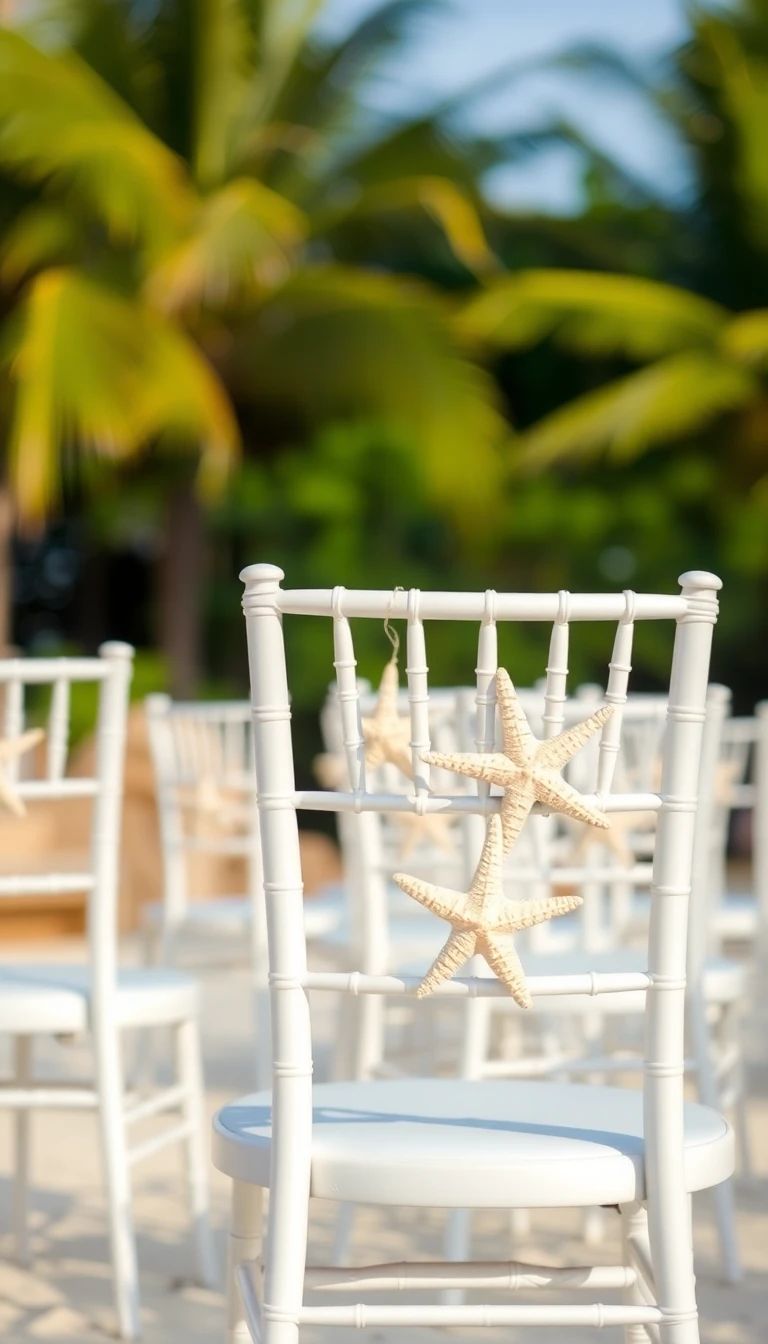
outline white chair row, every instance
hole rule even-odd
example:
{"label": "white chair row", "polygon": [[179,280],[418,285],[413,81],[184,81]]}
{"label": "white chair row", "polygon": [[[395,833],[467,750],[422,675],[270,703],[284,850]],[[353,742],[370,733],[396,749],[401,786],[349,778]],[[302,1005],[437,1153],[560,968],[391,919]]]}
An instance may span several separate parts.
{"label": "white chair row", "polygon": [[[215,1121],[214,1161],[233,1179],[229,1339],[270,1344],[296,1344],[302,1324],[366,1326],[622,1325],[631,1344],[657,1335],[662,1344],[699,1344],[691,1239],[691,1192],[726,1180],[734,1167],[733,1133],[715,1109],[683,1103],[687,925],[700,753],[718,580],[707,573],[685,574],[679,595],[454,594],[281,590],[282,571],[261,564],[243,572],[268,921],[271,1005],[273,1024],[272,1090],[226,1106]],[[433,792],[420,756],[429,741],[425,623],[446,619],[476,621],[479,627],[478,702],[484,715],[492,699],[496,667],[496,630],[498,621],[553,620],[557,660],[550,656],[546,690],[548,736],[555,734],[569,624],[584,619],[617,625],[607,696],[620,709],[600,745],[597,801],[609,815],[644,810],[658,815],[647,966],[640,971],[530,978],[533,997],[644,993],[647,1040],[642,1092],[554,1081],[387,1080],[312,1086],[310,990],[350,991],[357,998],[414,993],[420,977],[307,971],[296,809],[318,808],[357,814],[388,812],[491,816],[499,803],[484,790]],[[621,1267],[546,1268],[499,1263],[372,1265],[349,1270],[305,1266],[309,1196],[354,1202],[458,1208],[620,1207],[624,1232]],[[295,614],[332,620],[350,790],[296,791],[282,620]],[[367,784],[350,618],[383,619],[388,616],[408,619],[408,678],[414,782],[409,794],[383,793]],[[643,619],[676,624],[660,788],[639,793],[612,792],[611,781],[628,682],[634,623]],[[361,1295],[403,1289],[574,1287],[587,1291],[588,1303],[476,1305],[324,1305],[327,1292]],[[503,996],[502,987],[489,976],[449,979],[440,992],[452,996]],[[603,1305],[599,1293],[610,1285],[622,1287],[623,1305]],[[262,1190],[270,1188],[266,1244],[262,1255]],[[322,1291],[321,1306],[305,1301],[305,1289]],[[703,797],[699,819],[699,844],[708,799]]]}
{"label": "white chair row", "polygon": [[[199,1282],[212,1287],[217,1278],[208,1220],[206,1127],[198,1028],[200,1006],[196,981],[176,970],[120,968],[117,953],[117,906],[125,737],[133,649],[121,643],[103,645],[98,658],[24,659],[0,661],[0,682],[5,698],[4,740],[17,743],[27,724],[25,691],[50,691],[41,774],[18,775],[18,759],[5,759],[3,788],[24,805],[38,800],[81,801],[91,807],[91,846],[81,870],[55,873],[40,871],[1,874],[0,897],[83,892],[87,899],[88,960],[82,965],[0,961],[0,1032],[13,1042],[15,1073],[0,1084],[0,1107],[14,1111],[16,1142],[13,1212],[17,1256],[28,1259],[28,1190],[34,1155],[30,1145],[30,1113],[38,1108],[92,1111],[98,1120],[103,1156],[118,1326],[122,1338],[137,1339],[141,1332],[138,1273],[131,1205],[131,1171],[134,1165],[172,1143],[184,1147]],[[176,1081],[141,1095],[133,1095],[126,1082],[123,1049],[128,1032],[158,1027],[173,1030]],[[83,682],[99,687],[95,766],[90,777],[68,777],[70,690]],[[37,1078],[33,1047],[37,1038],[66,1039],[83,1035],[92,1044],[93,1078],[89,1080]],[[164,1116],[166,1124],[144,1139],[132,1137],[145,1121]]]}

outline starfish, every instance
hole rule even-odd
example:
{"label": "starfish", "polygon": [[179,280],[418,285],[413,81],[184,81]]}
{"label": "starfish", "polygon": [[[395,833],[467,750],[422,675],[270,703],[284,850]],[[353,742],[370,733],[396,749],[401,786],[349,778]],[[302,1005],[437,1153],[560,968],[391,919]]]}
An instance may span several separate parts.
{"label": "starfish", "polygon": [[178,801],[182,807],[192,812],[194,824],[206,818],[216,819],[222,831],[238,832],[250,825],[252,818],[251,810],[246,803],[241,801],[242,791],[234,789],[223,790],[211,775],[203,775],[193,787],[181,787],[178,791]]}
{"label": "starfish", "polygon": [[[0,740],[0,762],[6,762],[21,756],[41,741],[45,735],[42,729],[32,729],[16,738]],[[26,813],[26,807],[23,801],[18,795],[11,780],[7,776],[4,770],[0,770],[0,802],[17,817],[24,817]]]}
{"label": "starfish", "polygon": [[536,739],[530,729],[509,676],[502,667],[496,673],[497,698],[501,720],[503,748],[501,753],[427,753],[421,758],[427,763],[502,787],[505,791],[500,812],[505,854],[510,851],[518,838],[531,808],[537,801],[550,810],[560,812],[603,829],[608,829],[610,824],[604,814],[585,802],[580,794],[562,778],[560,771],[593,734],[613,713],[613,706],[605,706],[584,721],[545,741]]}
{"label": "starfish", "polygon": [[481,954],[521,1008],[530,1008],[532,1000],[525,979],[525,975],[510,935],[576,909],[583,903],[581,897],[574,895],[522,901],[511,901],[505,898],[502,883],[503,837],[500,817],[496,813],[489,818],[484,846],[469,891],[462,893],[439,887],[404,874],[394,874],[394,881],[408,894],[425,907],[451,924],[453,931],[416,992],[418,997],[425,997],[446,980],[475,953]]}
{"label": "starfish", "polygon": [[373,770],[388,761],[396,765],[401,772],[409,778],[414,777],[410,744],[410,717],[400,717],[397,712],[397,697],[399,685],[397,663],[394,657],[386,664],[381,680],[377,705],[373,715],[362,720],[362,728],[365,741],[365,754],[366,766]]}
{"label": "starfish", "polygon": [[331,752],[323,752],[314,757],[312,764],[312,770],[319,784],[325,789],[334,791],[343,787],[348,787],[348,772],[346,759],[342,755]]}
{"label": "starfish", "polygon": [[430,843],[448,854],[455,854],[456,850],[453,838],[451,818],[447,814],[437,813],[425,813],[422,817],[416,813],[403,813],[392,817],[396,825],[401,831],[401,843],[399,853],[401,859],[408,858],[419,846],[423,842]]}

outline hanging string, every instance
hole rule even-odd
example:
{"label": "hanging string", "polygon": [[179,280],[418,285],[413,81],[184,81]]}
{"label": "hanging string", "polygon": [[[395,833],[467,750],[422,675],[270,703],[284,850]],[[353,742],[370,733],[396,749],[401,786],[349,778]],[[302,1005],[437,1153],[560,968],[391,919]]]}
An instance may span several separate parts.
{"label": "hanging string", "polygon": [[402,586],[395,586],[384,623],[384,631],[391,644],[393,652],[389,661],[397,666],[400,644],[400,637],[398,631],[391,626],[390,620],[397,593],[406,591]]}

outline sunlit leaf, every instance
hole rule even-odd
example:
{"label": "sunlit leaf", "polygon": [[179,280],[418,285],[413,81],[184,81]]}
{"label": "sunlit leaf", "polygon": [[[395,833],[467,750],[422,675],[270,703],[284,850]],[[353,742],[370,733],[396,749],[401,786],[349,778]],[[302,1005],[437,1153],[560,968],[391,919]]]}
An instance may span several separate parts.
{"label": "sunlit leaf", "polygon": [[680,288],[634,277],[581,271],[531,270],[493,280],[479,296],[471,299],[458,320],[461,332],[505,348],[525,348],[549,336],[574,349],[591,354],[623,354],[643,361],[694,345],[705,347],[715,342],[728,315],[720,306]]}
{"label": "sunlit leaf", "polygon": [[200,448],[206,480],[220,476],[236,452],[239,436],[225,391],[195,346],[178,330],[150,310],[118,296],[71,270],[48,270],[34,280],[6,340],[6,354],[14,396],[9,459],[10,475],[21,520],[39,523],[59,500],[62,449],[89,452],[120,462],[165,433],[187,447]]}
{"label": "sunlit leaf", "polygon": [[201,303],[219,306],[233,299],[246,297],[285,280],[290,270],[296,249],[306,233],[306,225],[301,212],[288,201],[252,179],[240,178],[230,183],[208,198],[201,207],[193,231],[160,260],[149,276],[146,287],[147,298],[166,313]]}
{"label": "sunlit leaf", "polygon": [[728,325],[722,334],[721,347],[726,355],[743,363],[764,369],[768,368],[768,309],[757,309],[737,315]]}
{"label": "sunlit leaf", "polygon": [[519,437],[521,465],[538,468],[570,456],[587,457],[605,451],[615,459],[627,460],[656,445],[668,444],[694,433],[724,413],[743,407],[759,394],[760,384],[750,372],[704,351],[678,354],[579,398],[547,416]]}

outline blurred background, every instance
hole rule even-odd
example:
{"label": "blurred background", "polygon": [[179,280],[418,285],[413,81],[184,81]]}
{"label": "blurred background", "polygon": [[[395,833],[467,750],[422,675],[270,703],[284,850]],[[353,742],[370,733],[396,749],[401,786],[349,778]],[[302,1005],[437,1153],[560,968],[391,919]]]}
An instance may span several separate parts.
{"label": "blurred background", "polygon": [[[0,644],[32,654],[94,650],[103,638],[125,638],[139,647],[134,695],[161,688],[180,696],[242,696],[247,688],[238,568],[257,559],[282,564],[289,584],[519,589],[673,589],[683,568],[710,567],[726,582],[713,675],[733,687],[735,712],[749,712],[768,686],[768,212],[768,0],[712,4],[646,0],[641,6],[560,0],[177,0],[0,0]],[[324,631],[292,627],[293,684],[310,766],[330,664]],[[435,683],[464,683],[474,667],[470,630],[434,636],[429,659]],[[503,655],[520,685],[542,674],[542,646],[531,632],[507,632]],[[603,678],[605,661],[585,626],[576,639],[570,669],[577,680]],[[389,649],[381,630],[360,630],[360,673],[377,680]],[[652,688],[668,651],[640,641],[635,688]]]}

